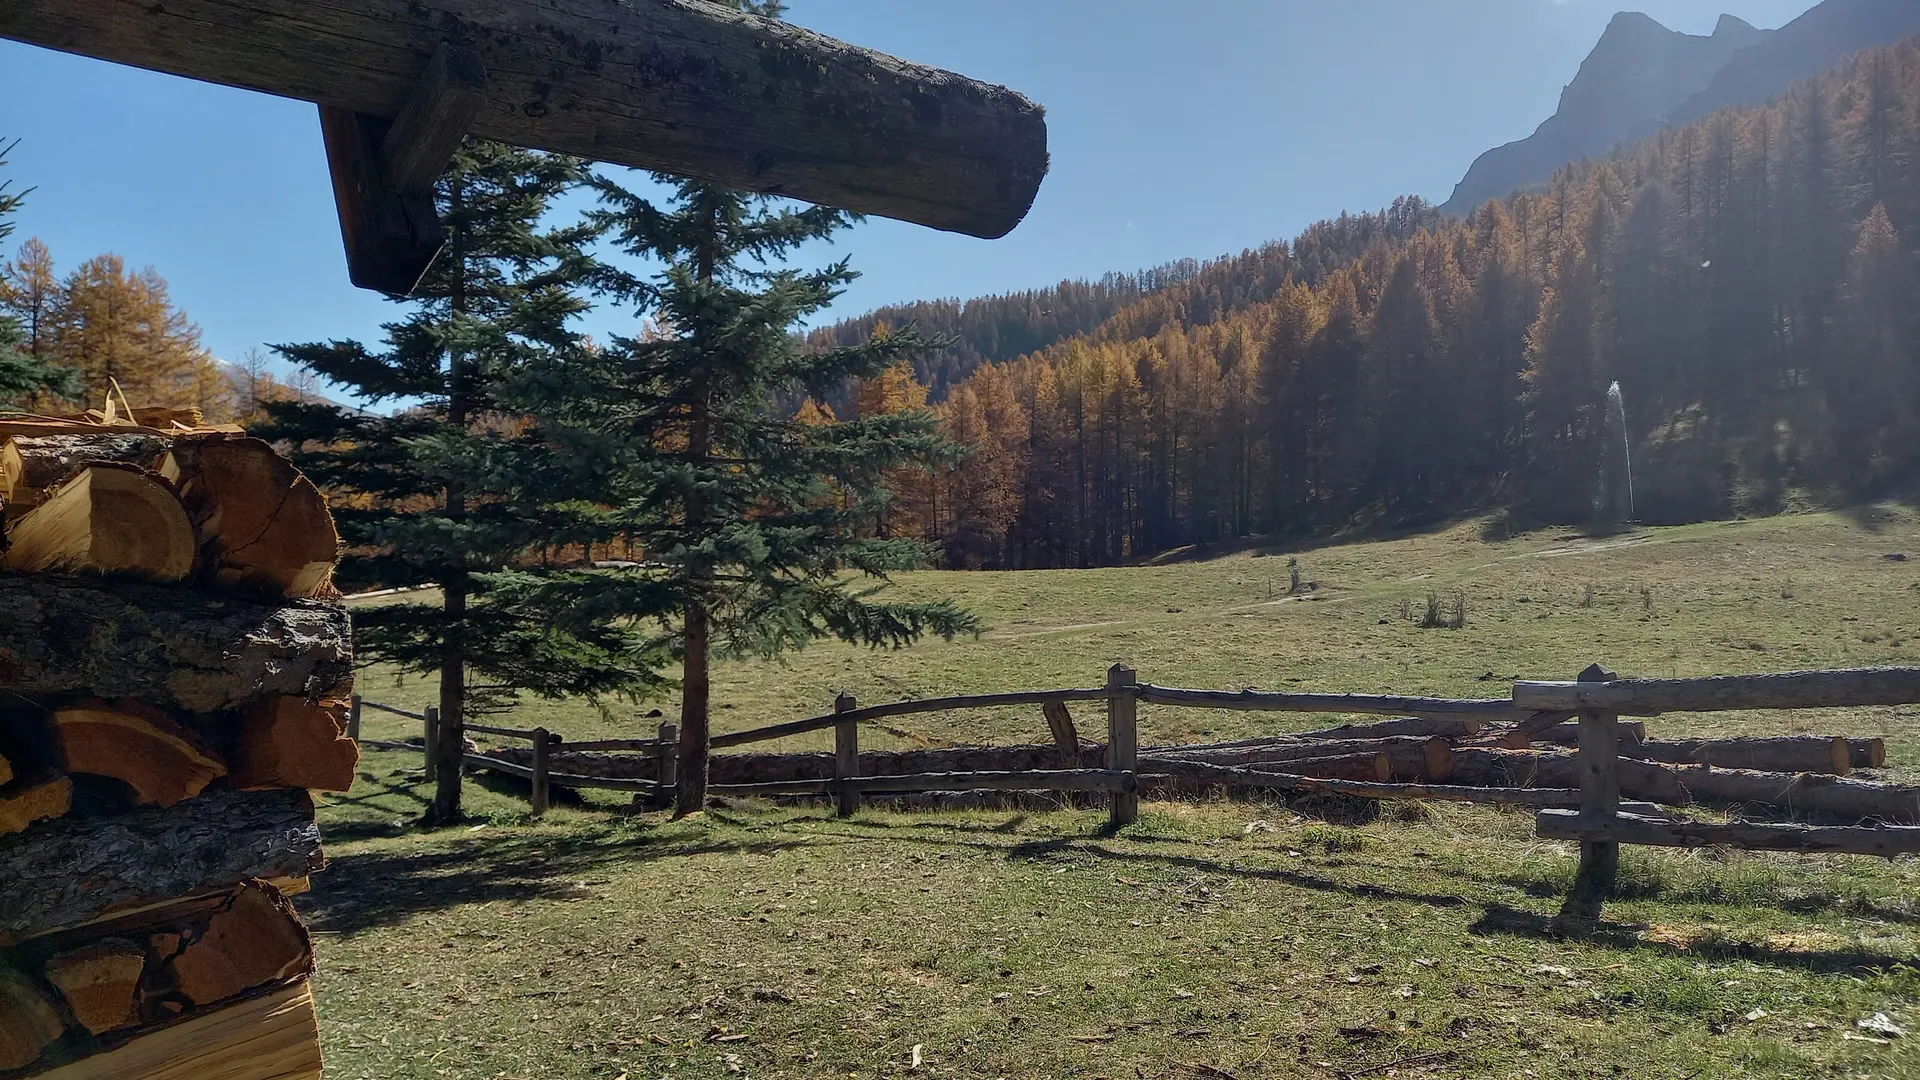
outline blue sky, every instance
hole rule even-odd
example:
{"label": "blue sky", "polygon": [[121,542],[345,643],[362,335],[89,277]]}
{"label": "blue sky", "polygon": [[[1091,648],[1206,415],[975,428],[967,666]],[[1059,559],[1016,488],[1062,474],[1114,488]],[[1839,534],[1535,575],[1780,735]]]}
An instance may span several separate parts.
{"label": "blue sky", "polygon": [[[1241,250],[1344,210],[1374,209],[1407,192],[1442,202],[1478,152],[1529,133],[1547,114],[1616,9],[1616,0],[791,0],[789,19],[840,38],[1019,89],[1048,107],[1053,168],[1027,221],[1007,238],[988,242],[876,219],[843,235],[838,246],[865,275],[834,309],[837,317],[896,300],[1001,292]],[[159,270],[218,356],[231,358],[260,343],[376,336],[392,305],[348,286],[314,107],[0,42],[0,136],[22,140],[6,171],[18,185],[36,185],[14,237],[41,236],[64,269],[105,250]],[[1724,9],[1764,28],[1782,25],[1813,0],[1650,0],[1639,7],[1671,28],[1706,34]]]}

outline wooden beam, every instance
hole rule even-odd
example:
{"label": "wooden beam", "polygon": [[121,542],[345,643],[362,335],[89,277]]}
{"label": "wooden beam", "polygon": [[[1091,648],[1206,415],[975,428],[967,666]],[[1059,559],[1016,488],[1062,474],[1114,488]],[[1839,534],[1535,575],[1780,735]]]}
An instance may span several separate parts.
{"label": "wooden beam", "polygon": [[166,0],[11,0],[0,8],[0,36],[97,58],[314,102],[350,113],[389,119],[401,114],[431,53],[445,40],[472,49],[486,65],[490,87],[472,134],[519,145],[681,175],[989,238],[1005,235],[1024,217],[1048,168],[1044,111],[1010,90],[848,45],[797,26],[694,0],[547,0],[509,4],[491,0]]}
{"label": "wooden beam", "polygon": [[412,292],[442,248],[445,237],[431,195],[405,195],[388,188],[378,149],[388,130],[387,122],[351,110],[322,104],[320,108],[320,121],[351,282],[358,287],[401,296]]}
{"label": "wooden beam", "polygon": [[486,102],[487,76],[484,62],[474,50],[444,41],[436,46],[424,72],[382,140],[380,150],[386,184],[392,190],[407,196],[428,196]]}
{"label": "wooden beam", "polygon": [[1858,854],[1888,856],[1920,852],[1920,828],[1896,826],[1875,827],[1813,826],[1735,822],[1722,824],[1679,820],[1652,819],[1624,813],[1598,818],[1568,810],[1546,809],[1538,817],[1537,834],[1544,838],[1593,842],[1693,848],[1722,845],[1745,849]]}
{"label": "wooden beam", "polygon": [[1517,681],[1514,685],[1514,705],[1540,711],[1594,709],[1638,716],[1651,716],[1674,712],[1702,712],[1753,709],[1787,709],[1892,705],[1920,703],[1920,668],[1879,668],[1665,679],[1630,679],[1591,683]]}

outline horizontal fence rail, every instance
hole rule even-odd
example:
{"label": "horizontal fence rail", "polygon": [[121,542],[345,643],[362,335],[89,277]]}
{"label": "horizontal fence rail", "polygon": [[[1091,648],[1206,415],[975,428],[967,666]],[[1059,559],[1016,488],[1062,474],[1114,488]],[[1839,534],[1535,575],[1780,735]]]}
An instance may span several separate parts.
{"label": "horizontal fence rail", "polygon": [[866,707],[712,737],[710,747],[720,749],[834,728],[846,723],[857,723],[890,717],[966,709],[1101,700],[1109,699],[1115,693],[1105,688],[1094,688],[969,695],[904,701]]}
{"label": "horizontal fence rail", "polygon": [[1141,700],[1151,704],[1251,711],[1370,714],[1400,716],[1465,715],[1500,721],[1519,719],[1512,699],[1456,699],[1355,694],[1299,693],[1251,690],[1233,691],[1194,690],[1143,684],[1137,689]]}
{"label": "horizontal fence rail", "polygon": [[1513,705],[1530,710],[1600,710],[1632,716],[1657,716],[1665,713],[1879,706],[1920,703],[1920,668],[1882,668],[1663,679],[1620,679],[1586,682],[1516,681],[1513,687]]}
{"label": "horizontal fence rail", "polygon": [[823,796],[845,792],[865,794],[901,794],[940,791],[993,790],[1031,790],[1123,793],[1137,790],[1136,774],[1124,771],[1085,769],[923,773],[811,779],[747,784],[715,785],[712,789],[725,794],[779,796]]}

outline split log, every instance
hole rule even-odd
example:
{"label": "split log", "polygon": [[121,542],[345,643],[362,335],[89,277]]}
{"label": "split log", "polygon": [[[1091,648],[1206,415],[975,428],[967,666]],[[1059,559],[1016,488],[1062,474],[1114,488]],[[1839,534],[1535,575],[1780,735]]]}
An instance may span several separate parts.
{"label": "split log", "polygon": [[1847,740],[1840,737],[1804,736],[1645,741],[1635,745],[1621,744],[1621,756],[1653,761],[1703,763],[1717,768],[1827,773],[1844,777],[1851,769],[1852,750]]}
{"label": "split log", "polygon": [[1197,747],[1156,747],[1151,751],[1158,758],[1174,757],[1228,766],[1266,764],[1315,758],[1384,752],[1389,757],[1392,776],[1400,779],[1444,782],[1452,776],[1453,747],[1446,739],[1411,736],[1392,736],[1380,738],[1324,741],[1289,738],[1266,740],[1227,748]]}
{"label": "split log", "polygon": [[139,804],[170,807],[200,794],[213,779],[227,774],[227,766],[194,733],[166,716],[161,710],[134,700],[111,702],[93,700],[54,710],[53,722],[67,771],[113,777],[130,785]]}
{"label": "split log", "polygon": [[[1474,786],[1578,788],[1581,784],[1576,754],[1547,751],[1525,751],[1474,747],[1456,749],[1453,758],[1453,782]],[[1624,758],[1617,765],[1622,795],[1668,806],[1687,806],[1693,802],[1692,783],[1712,770],[1707,766],[1676,766]]]}
{"label": "split log", "polygon": [[253,589],[269,595],[310,598],[320,593],[330,582],[342,546],[324,496],[317,487],[268,444],[258,439],[213,438],[177,441],[160,464],[160,473],[176,484],[200,534],[207,574],[222,587]]}
{"label": "split log", "polygon": [[322,1067],[320,1038],[310,985],[300,983],[178,1022],[136,1038],[123,1046],[44,1072],[34,1080],[206,1080],[320,1080]]}
{"label": "split log", "polygon": [[22,973],[0,965],[0,1071],[23,1068],[39,1059],[46,1048],[64,1034],[65,1024],[54,1004],[38,985]]}
{"label": "split log", "polygon": [[1876,827],[1842,827],[1742,822],[1720,823],[1648,818],[1627,814],[1596,818],[1567,810],[1544,810],[1537,820],[1537,834],[1544,838],[1690,848],[1723,845],[1749,850],[1772,850],[1818,853],[1845,853],[1885,856],[1920,853],[1920,828],[1898,826]]}
{"label": "split log", "polygon": [[1853,768],[1879,769],[1885,767],[1886,755],[1885,740],[1880,737],[1860,739],[1849,739],[1849,762]]}
{"label": "split log", "polygon": [[553,0],[525,7],[446,0],[317,9],[301,0],[171,0],[164,6],[130,5],[113,0],[16,0],[0,10],[0,37],[391,119],[400,112],[434,49],[444,41],[474,49],[488,73],[487,103],[470,128],[479,137],[797,198],[989,238],[1003,235],[1022,219],[1048,169],[1044,111],[1015,92],[842,43],[791,24],[689,0]]}
{"label": "split log", "polygon": [[165,973],[173,986],[194,1005],[210,1005],[260,987],[310,975],[313,962],[310,938],[290,903],[271,888],[249,883],[237,890],[227,905],[213,915],[203,934],[184,944],[179,953],[168,962]]}
{"label": "split log", "polygon": [[1695,797],[1732,804],[1763,804],[1845,820],[1877,819],[1899,824],[1920,824],[1920,787],[1878,783],[1810,773],[1797,774],[1716,768],[1686,781]]}
{"label": "split log", "polygon": [[347,613],[337,605],[300,600],[271,605],[159,586],[50,575],[0,576],[0,682],[14,693],[37,698],[71,697],[132,698],[189,712],[215,712],[235,708],[266,695],[295,695],[317,700],[346,693],[352,678],[351,633]]}
{"label": "split log", "polygon": [[22,832],[35,823],[59,818],[67,814],[71,807],[72,781],[66,776],[50,776],[21,782],[0,790],[0,836]]}
{"label": "split log", "polygon": [[0,786],[3,786],[11,782],[14,778],[14,770],[12,764],[4,755],[0,755]]}
{"label": "split log", "polygon": [[96,464],[83,467],[73,477],[46,491],[41,501],[9,526],[3,564],[9,569],[28,573],[77,572],[125,575],[158,582],[178,582],[192,570],[197,546],[194,531],[179,497],[168,483],[155,474],[132,465]]}
{"label": "split log", "polygon": [[122,939],[109,939],[53,956],[44,967],[45,978],[59,991],[79,1023],[91,1033],[96,1035],[137,1024],[136,994],[145,963],[145,949],[138,944]]}
{"label": "split log", "polygon": [[343,792],[353,787],[359,747],[346,733],[348,702],[337,700],[314,703],[302,697],[286,696],[258,701],[244,712],[233,752],[233,784],[243,790],[280,787]]}
{"label": "split log", "polygon": [[216,788],[170,809],[143,808],[108,818],[67,818],[0,840],[0,862],[9,872],[0,876],[0,948],[64,927],[80,926],[108,914],[166,900],[228,890],[249,879],[303,878],[324,866],[311,800],[304,791],[235,792]]}
{"label": "split log", "polygon": [[12,510],[29,508],[40,501],[45,491],[63,482],[88,465],[116,462],[145,469],[154,467],[170,446],[170,440],[157,432],[98,430],[94,432],[13,437],[0,444],[0,499]]}

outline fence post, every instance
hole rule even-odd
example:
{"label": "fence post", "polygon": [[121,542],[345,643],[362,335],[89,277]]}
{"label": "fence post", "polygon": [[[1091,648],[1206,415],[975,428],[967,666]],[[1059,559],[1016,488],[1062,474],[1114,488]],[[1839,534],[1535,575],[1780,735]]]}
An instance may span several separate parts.
{"label": "fence post", "polygon": [[656,788],[652,804],[656,810],[672,806],[677,784],[678,744],[679,726],[673,722],[662,722],[658,729],[658,744],[656,748]]}
{"label": "fence post", "polygon": [[550,802],[550,789],[549,785],[551,745],[548,730],[538,727],[534,731],[534,741],[532,758],[531,816],[541,816],[548,810]]}
{"label": "fence post", "polygon": [[[1109,695],[1107,702],[1109,724],[1107,766],[1109,770],[1134,772],[1137,765],[1137,698],[1134,690],[1137,680],[1135,670],[1123,663],[1116,663],[1109,670],[1107,684]],[[1116,828],[1134,823],[1138,817],[1139,798],[1136,792],[1114,792],[1111,797],[1110,825]]]}
{"label": "fence post", "polygon": [[438,706],[428,705],[424,711],[424,743],[425,759],[424,780],[429,783],[437,782],[439,770],[440,712]]}
{"label": "fence post", "polygon": [[[848,779],[859,775],[858,722],[842,722],[835,726],[835,779]],[[837,816],[844,818],[854,816],[860,804],[860,795],[855,791],[841,790],[837,792]],[[856,698],[850,693],[842,692],[836,698],[833,709],[837,713],[846,713],[857,708]]]}
{"label": "fence post", "polygon": [[[1578,718],[1578,764],[1581,787],[1581,816],[1595,819],[1612,818],[1618,814],[1620,799],[1618,764],[1618,715],[1583,709]],[[1616,885],[1621,845],[1610,841],[1582,841],[1579,868],[1574,892],[1598,914],[1598,906]],[[1578,676],[1580,682],[1607,682],[1616,678],[1614,673],[1595,663]]]}
{"label": "fence post", "polygon": [[347,725],[347,732],[348,738],[357,742],[360,738],[362,717],[362,696],[356,693],[351,695]]}

